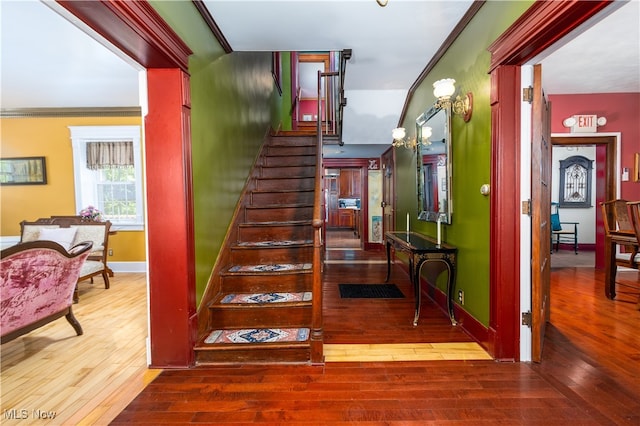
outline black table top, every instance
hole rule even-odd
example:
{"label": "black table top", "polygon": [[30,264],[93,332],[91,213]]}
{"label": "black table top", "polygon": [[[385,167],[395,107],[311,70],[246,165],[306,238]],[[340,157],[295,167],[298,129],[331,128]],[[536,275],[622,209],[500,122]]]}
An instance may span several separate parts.
{"label": "black table top", "polygon": [[411,231],[407,233],[406,231],[393,231],[391,232],[386,232],[385,237],[392,240],[401,245],[403,245],[412,250],[418,252],[453,253],[457,251],[456,247],[442,242],[438,246],[436,239]]}

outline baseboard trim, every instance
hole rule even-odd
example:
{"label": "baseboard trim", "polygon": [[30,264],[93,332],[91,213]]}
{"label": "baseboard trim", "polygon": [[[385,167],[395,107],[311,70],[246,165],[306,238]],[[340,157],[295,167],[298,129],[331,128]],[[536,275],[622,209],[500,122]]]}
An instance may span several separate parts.
{"label": "baseboard trim", "polygon": [[108,266],[115,272],[130,273],[147,273],[147,262],[108,262]]}
{"label": "baseboard trim", "polygon": [[[488,327],[485,326],[457,303],[453,302],[454,314],[457,322],[457,326],[462,328],[463,331],[473,339],[488,352],[491,356],[495,358],[494,349]],[[422,295],[427,297],[432,300],[441,309],[444,314],[448,316],[447,304],[445,292],[430,284],[421,276],[421,289]],[[399,266],[409,273],[407,263],[400,261],[395,264]]]}

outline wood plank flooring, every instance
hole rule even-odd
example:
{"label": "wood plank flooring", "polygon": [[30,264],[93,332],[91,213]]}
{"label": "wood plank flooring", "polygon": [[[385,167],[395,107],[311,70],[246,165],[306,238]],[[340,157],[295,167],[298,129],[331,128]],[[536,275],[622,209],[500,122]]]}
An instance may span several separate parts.
{"label": "wood plank flooring", "polygon": [[[160,371],[147,369],[145,338],[147,334],[146,296],[146,274],[116,273],[111,280],[111,289],[105,289],[101,279],[96,279],[93,285],[86,281],[80,284],[80,303],[73,305],[73,312],[85,331],[82,336],[77,336],[66,320],[62,318],[0,347],[1,355],[1,397],[0,424],[43,424],[43,419],[38,418],[37,411],[55,413],[55,417],[45,422],[53,425],[108,424]],[[15,419],[16,413],[20,416],[25,413],[26,418],[22,420]]]}
{"label": "wood plank flooring", "polygon": [[[492,361],[328,362],[323,366],[232,365],[164,372],[141,393],[114,421],[114,425],[171,423],[184,424],[216,424],[237,423],[338,425],[343,424],[386,425],[463,424],[527,424],[640,425],[640,389],[638,383],[638,336],[634,331],[640,316],[634,305],[623,300],[609,301],[602,290],[602,273],[588,268],[566,268],[553,271],[553,296],[559,300],[555,307],[552,301],[552,321],[542,363],[499,363]],[[451,341],[465,341],[464,333],[437,318],[446,316],[427,302],[423,307],[424,319],[416,329],[409,327],[411,310],[400,301],[346,301],[337,299],[335,285],[346,280],[361,282],[380,282],[385,265],[360,263],[355,258],[353,264],[327,263],[325,270],[325,327],[327,344],[356,340],[361,343],[414,341],[426,337]],[[638,272],[620,273],[621,281],[638,282]],[[395,269],[391,280],[402,286],[408,279]],[[584,336],[586,353],[570,336]],[[627,350],[619,350],[617,339],[626,339]],[[577,321],[578,308],[585,318]],[[584,299],[574,305],[569,302],[576,298]]]}
{"label": "wood plank flooring", "polygon": [[[299,424],[530,424],[640,425],[640,337],[637,331],[640,315],[636,307],[640,277],[637,271],[619,272],[619,280],[631,287],[620,287],[618,301],[607,300],[602,289],[603,273],[589,268],[555,268],[552,274],[552,313],[541,364],[496,362],[483,360],[370,362],[328,362],[323,366],[279,365],[237,365],[158,372],[145,368],[146,309],[144,275],[116,273],[110,289],[84,284],[80,303],[73,309],[85,329],[85,336],[76,337],[67,322],[62,319],[2,346],[1,405],[1,424],[45,424],[32,417],[33,410],[56,411],[56,418],[46,424],[216,424],[232,423]],[[425,300],[419,326],[411,327],[412,312],[410,295],[399,304],[340,300],[335,286],[341,282],[382,282],[387,267],[382,263],[359,263],[373,255],[365,252],[327,251],[327,260],[347,260],[351,263],[330,263],[325,266],[325,329],[327,345],[359,344],[371,346],[421,342],[438,343],[464,343],[472,340],[457,328],[447,325],[446,314]],[[410,292],[407,275],[399,268],[394,268],[391,280],[405,292]],[[29,410],[28,420],[7,419],[7,410]],[[377,253],[374,262],[384,258],[382,253]]]}

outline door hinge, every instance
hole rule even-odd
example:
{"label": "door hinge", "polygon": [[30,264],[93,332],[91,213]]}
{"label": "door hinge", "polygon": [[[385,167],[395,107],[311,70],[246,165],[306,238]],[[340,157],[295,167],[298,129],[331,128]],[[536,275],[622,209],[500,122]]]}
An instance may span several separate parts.
{"label": "door hinge", "polygon": [[523,101],[527,102],[532,103],[533,99],[533,87],[530,86],[528,87],[523,88]]}
{"label": "door hinge", "polygon": [[522,214],[527,214],[525,215],[531,216],[532,212],[531,201],[529,198],[528,200],[522,201],[522,206],[521,210]]}
{"label": "door hinge", "polygon": [[532,319],[531,312],[529,311],[525,312],[522,312],[522,325],[528,326],[530,329],[532,325]]}

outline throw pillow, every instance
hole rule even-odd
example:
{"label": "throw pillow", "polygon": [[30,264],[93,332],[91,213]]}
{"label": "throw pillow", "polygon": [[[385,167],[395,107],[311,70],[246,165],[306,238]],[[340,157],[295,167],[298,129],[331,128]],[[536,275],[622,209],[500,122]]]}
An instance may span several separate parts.
{"label": "throw pillow", "polygon": [[40,230],[38,240],[46,240],[53,241],[63,246],[65,250],[69,250],[75,237],[76,232],[76,228],[44,228]]}

